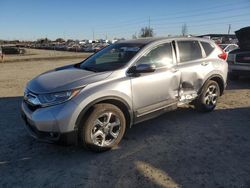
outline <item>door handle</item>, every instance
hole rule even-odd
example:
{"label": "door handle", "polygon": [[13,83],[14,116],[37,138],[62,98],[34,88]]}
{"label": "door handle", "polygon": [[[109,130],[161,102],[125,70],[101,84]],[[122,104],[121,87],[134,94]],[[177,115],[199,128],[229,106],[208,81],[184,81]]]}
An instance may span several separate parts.
{"label": "door handle", "polygon": [[210,63],[207,62],[202,62],[201,65],[206,66]]}

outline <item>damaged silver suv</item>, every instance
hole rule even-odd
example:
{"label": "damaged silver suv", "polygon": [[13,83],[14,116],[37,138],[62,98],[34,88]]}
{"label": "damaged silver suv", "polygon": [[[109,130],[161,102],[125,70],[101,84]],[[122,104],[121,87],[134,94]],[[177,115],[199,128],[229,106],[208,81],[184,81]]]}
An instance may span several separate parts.
{"label": "damaged silver suv", "polygon": [[124,41],[111,45],[96,53],[80,63],[59,68],[49,71],[38,76],[29,82],[26,87],[22,104],[22,116],[26,123],[27,129],[33,137],[44,140],[69,143],[75,142],[80,143],[87,148],[96,151],[104,151],[117,145],[121,140],[127,128],[135,124],[154,117],[168,111],[176,109],[179,105],[188,104],[193,104],[198,110],[206,112],[212,111],[216,106],[219,97],[223,92],[226,85],[228,66],[225,60],[225,54],[215,43],[210,40],[198,38],[148,38],[143,39]]}

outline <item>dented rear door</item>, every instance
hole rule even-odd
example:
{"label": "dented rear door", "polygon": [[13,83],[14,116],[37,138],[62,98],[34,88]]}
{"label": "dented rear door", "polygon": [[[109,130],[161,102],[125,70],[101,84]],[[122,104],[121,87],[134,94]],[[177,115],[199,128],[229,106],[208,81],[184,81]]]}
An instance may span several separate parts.
{"label": "dented rear door", "polygon": [[207,74],[213,70],[213,66],[211,61],[205,59],[205,54],[199,42],[195,40],[181,40],[179,41],[175,41],[176,43],[177,58],[178,64],[178,70],[180,71],[181,75],[180,87],[179,96],[181,101],[189,101],[195,98],[196,97],[198,92],[202,86],[207,75]]}

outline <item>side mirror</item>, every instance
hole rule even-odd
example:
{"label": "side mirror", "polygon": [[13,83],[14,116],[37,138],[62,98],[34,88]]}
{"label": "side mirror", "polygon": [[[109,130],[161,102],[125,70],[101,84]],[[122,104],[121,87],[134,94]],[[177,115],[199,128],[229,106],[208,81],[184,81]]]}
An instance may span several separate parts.
{"label": "side mirror", "polygon": [[156,70],[156,66],[152,64],[139,64],[139,65],[131,67],[128,71],[128,73],[133,73],[131,74],[136,73],[134,74],[139,73],[147,73],[154,72]]}

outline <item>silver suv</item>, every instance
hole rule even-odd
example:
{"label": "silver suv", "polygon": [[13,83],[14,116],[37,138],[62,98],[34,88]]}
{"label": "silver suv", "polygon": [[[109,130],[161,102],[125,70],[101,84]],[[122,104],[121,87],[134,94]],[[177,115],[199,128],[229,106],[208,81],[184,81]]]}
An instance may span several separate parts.
{"label": "silver suv", "polygon": [[77,142],[89,149],[96,151],[104,151],[117,145],[121,140],[127,128],[135,124],[159,115],[167,111],[176,109],[179,105],[188,104],[194,105],[198,110],[208,112],[213,110],[226,85],[228,66],[225,60],[225,54],[215,43],[210,40],[198,38],[149,38],[143,39],[124,41],[111,45],[96,53],[80,63],[55,69],[42,74],[30,81],[26,87],[22,104],[22,116],[26,123],[26,127],[32,136],[38,139],[68,143]]}

